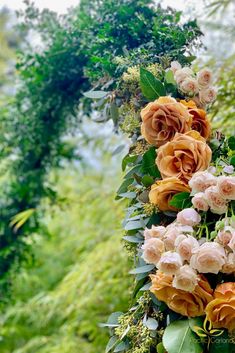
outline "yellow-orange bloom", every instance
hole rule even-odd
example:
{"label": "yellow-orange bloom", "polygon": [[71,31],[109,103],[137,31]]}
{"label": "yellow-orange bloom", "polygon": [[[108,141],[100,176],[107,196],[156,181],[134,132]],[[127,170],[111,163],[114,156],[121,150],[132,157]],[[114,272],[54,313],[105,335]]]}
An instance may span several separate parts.
{"label": "yellow-orange bloom", "polygon": [[173,139],[173,140],[160,147],[157,154],[156,163],[163,179],[165,178],[174,177],[180,178],[182,180],[188,182],[191,178],[193,173],[205,170],[209,167],[211,159],[212,153],[210,147],[206,144],[206,140],[196,131],[192,130],[184,134],[177,133]]}
{"label": "yellow-orange bloom", "polygon": [[212,323],[215,328],[225,328],[231,331],[235,330],[235,282],[229,282],[218,285],[214,293],[214,299],[207,305],[206,310],[207,317]]}
{"label": "yellow-orange bloom", "polygon": [[189,101],[181,100],[180,102],[185,106],[187,107],[189,112],[193,117],[191,129],[199,132],[201,136],[208,140],[211,134],[211,125],[208,118],[206,113],[205,110],[197,108],[197,106],[195,102],[191,100]]}
{"label": "yellow-orange bloom", "polygon": [[195,317],[204,315],[206,307],[211,300],[213,300],[213,292],[208,281],[204,276],[200,275],[200,279],[197,285],[192,293],[179,289],[177,289],[172,286],[173,276],[164,274],[158,270],[156,275],[151,275],[152,285],[150,291],[155,295],[157,299],[166,303],[169,308],[175,312],[188,317]]}
{"label": "yellow-orange bloom", "polygon": [[172,198],[176,193],[185,192],[190,192],[190,189],[188,185],[187,185],[182,181],[175,177],[171,177],[173,178],[167,178],[163,180],[158,181],[154,184],[151,186],[151,190],[149,194],[149,199],[151,203],[155,205],[162,211],[166,211],[170,210],[172,211],[176,211],[177,209],[169,204],[169,203]]}
{"label": "yellow-orange bloom", "polygon": [[161,97],[155,101],[149,103],[146,107],[142,109],[141,113],[142,123],[141,128],[141,132],[143,136],[147,142],[158,147],[162,145],[171,140],[177,132],[184,133],[191,129],[192,121],[192,117],[189,112],[187,108],[182,104],[178,102],[172,97]]}

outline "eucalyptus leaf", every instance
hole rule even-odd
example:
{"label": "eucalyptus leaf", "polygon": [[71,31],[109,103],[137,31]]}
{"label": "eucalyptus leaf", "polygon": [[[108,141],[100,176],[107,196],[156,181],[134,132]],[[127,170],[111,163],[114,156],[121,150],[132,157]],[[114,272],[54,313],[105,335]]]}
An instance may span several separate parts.
{"label": "eucalyptus leaf", "polygon": [[143,239],[141,239],[135,236],[123,236],[123,238],[124,240],[129,242],[132,243],[143,243]]}
{"label": "eucalyptus leaf", "polygon": [[147,265],[139,267],[138,267],[128,272],[131,274],[134,274],[147,273],[154,269],[155,267],[155,265]]}
{"label": "eucalyptus leaf", "polygon": [[107,96],[109,92],[102,91],[100,90],[96,91],[90,90],[91,91],[84,92],[83,95],[87,98],[95,99],[99,99],[103,98]]}
{"label": "eucalyptus leaf", "polygon": [[108,342],[107,347],[106,345],[105,353],[107,353],[111,351],[115,346],[118,340],[118,338],[116,336],[112,336]]}
{"label": "eucalyptus leaf", "polygon": [[128,341],[120,341],[122,342],[118,343],[114,350],[114,353],[121,352],[127,350],[129,348],[129,344]]}
{"label": "eucalyptus leaf", "polygon": [[156,330],[158,327],[158,322],[153,318],[148,318],[143,322],[146,327],[150,330]]}

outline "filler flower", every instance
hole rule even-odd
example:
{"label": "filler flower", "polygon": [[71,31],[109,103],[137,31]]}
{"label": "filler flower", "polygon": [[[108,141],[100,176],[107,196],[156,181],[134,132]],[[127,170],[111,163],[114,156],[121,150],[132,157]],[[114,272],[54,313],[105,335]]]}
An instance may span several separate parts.
{"label": "filler flower", "polygon": [[159,147],[168,141],[172,140],[176,132],[184,133],[190,130],[192,121],[192,117],[184,105],[178,102],[174,98],[168,97],[161,97],[155,101],[149,103],[141,112],[142,123],[141,128],[141,132],[144,138],[151,144]]}
{"label": "filler flower", "polygon": [[193,173],[200,171],[206,170],[209,166],[211,159],[212,152],[210,148],[206,143],[205,139],[201,137],[197,131],[192,130],[184,134],[177,133],[172,141],[169,142],[159,148],[156,160],[156,163],[163,179],[170,177],[177,177],[187,182],[191,179]]}
{"label": "filler flower", "polygon": [[150,202],[154,204],[162,211],[167,211],[169,210],[176,211],[176,208],[170,205],[169,203],[172,198],[176,193],[185,192],[190,192],[190,188],[182,181],[175,177],[171,177],[173,178],[169,178],[162,180],[156,182],[156,183],[152,185],[151,190],[149,194],[149,198]]}
{"label": "filler flower", "polygon": [[229,282],[218,285],[214,293],[214,299],[207,305],[206,310],[207,317],[212,323],[215,328],[225,328],[232,332],[235,328],[235,282]]}

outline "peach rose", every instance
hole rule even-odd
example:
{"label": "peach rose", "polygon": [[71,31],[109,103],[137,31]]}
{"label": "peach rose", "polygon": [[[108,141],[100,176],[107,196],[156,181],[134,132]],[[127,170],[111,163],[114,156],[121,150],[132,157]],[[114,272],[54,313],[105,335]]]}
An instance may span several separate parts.
{"label": "peach rose", "polygon": [[205,194],[202,192],[198,192],[200,193],[195,194],[191,201],[195,209],[199,210],[200,211],[204,211],[204,212],[208,211],[209,207],[209,206],[206,199]]}
{"label": "peach rose", "polygon": [[187,292],[193,292],[198,282],[199,278],[195,270],[193,270],[189,265],[185,265],[181,267],[175,276],[172,283],[173,287],[179,289],[183,290]]}
{"label": "peach rose", "polygon": [[206,313],[208,320],[210,320],[215,328],[226,328],[231,332],[235,330],[235,282],[227,282],[217,286],[214,295],[214,299],[207,305],[206,309]]}
{"label": "peach rose", "polygon": [[179,254],[175,252],[168,251],[164,253],[163,253],[157,265],[158,269],[162,272],[168,274],[175,274],[179,269],[182,265],[182,260]]}
{"label": "peach rose", "polygon": [[180,236],[176,238],[175,243],[176,250],[179,254],[181,257],[183,261],[187,261],[189,262],[192,256],[193,252],[199,248],[199,244],[197,240],[192,236],[188,236],[180,235]]}
{"label": "peach rose", "polygon": [[188,108],[189,113],[193,116],[192,125],[191,129],[199,132],[201,136],[208,140],[211,134],[211,125],[207,117],[205,110],[197,108],[197,106],[194,101],[191,100],[187,102],[184,100],[179,101]]}
{"label": "peach rose", "polygon": [[155,101],[149,103],[141,112],[142,123],[141,128],[141,132],[143,136],[147,142],[158,147],[164,144],[168,141],[172,140],[176,132],[183,133],[190,130],[192,121],[192,117],[184,106],[171,97],[161,97]]}
{"label": "peach rose", "polygon": [[185,209],[184,209],[177,214],[177,221],[181,224],[183,225],[194,226],[200,223],[201,220],[201,216],[199,215],[197,211],[192,208],[187,208]]}
{"label": "peach rose", "polygon": [[153,264],[157,264],[159,261],[163,252],[165,251],[165,249],[163,241],[157,238],[152,238],[145,241],[145,242],[143,246],[142,245],[143,254],[142,256],[146,263]]}
{"label": "peach rose", "polygon": [[172,211],[176,211],[177,209],[169,204],[170,201],[175,194],[182,192],[190,192],[190,190],[188,186],[182,181],[175,177],[171,177],[173,178],[169,178],[162,180],[158,181],[154,184],[151,186],[151,190],[149,194],[149,198],[150,202],[157,206],[161,211],[166,211],[170,210]]}
{"label": "peach rose", "polygon": [[222,197],[229,200],[235,200],[235,177],[233,176],[219,176],[217,180],[217,184],[218,190]]}
{"label": "peach rose", "polygon": [[200,273],[211,273],[218,274],[218,273],[222,268],[225,263],[226,256],[225,251],[223,247],[217,243],[213,242],[205,242],[197,249],[193,251],[193,254],[190,261],[190,266],[195,269]]}
{"label": "peach rose", "polygon": [[175,227],[168,228],[164,236],[163,241],[164,241],[165,247],[167,251],[174,250],[175,246],[174,246],[176,238],[178,237],[180,233],[179,229],[175,226]]}
{"label": "peach rose", "polygon": [[181,81],[180,88],[181,91],[189,96],[194,96],[197,92],[198,94],[199,88],[198,83],[196,79],[190,77],[186,78],[182,83]]}
{"label": "peach rose", "polygon": [[205,190],[205,195],[207,199],[207,201],[210,207],[212,212],[220,215],[225,213],[227,212],[228,204],[224,198],[223,198],[218,190],[217,186],[211,186]]}
{"label": "peach rose", "polygon": [[210,70],[206,68],[201,70],[200,70],[197,75],[198,84],[202,87],[206,88],[211,85],[212,81],[212,74],[211,70]]}
{"label": "peach rose", "polygon": [[235,275],[235,253],[229,253],[227,257],[226,262],[223,266],[221,272],[226,274],[230,274],[234,273]]}
{"label": "peach rose", "polygon": [[202,105],[203,104],[209,104],[215,101],[216,97],[217,94],[215,89],[212,87],[210,88],[204,89],[200,91],[199,92],[199,99]]}
{"label": "peach rose", "polygon": [[156,163],[163,179],[170,177],[177,177],[184,181],[188,182],[191,178],[192,174],[199,171],[207,169],[210,163],[212,153],[210,147],[206,143],[205,139],[201,137],[197,131],[192,130],[184,134],[177,133],[172,141],[169,142],[159,148],[156,160]]}
{"label": "peach rose", "polygon": [[216,236],[216,241],[222,245],[224,247],[228,245],[231,240],[233,236],[234,233],[235,235],[235,230],[231,227],[230,226],[226,226],[225,228],[219,231],[217,237]]}
{"label": "peach rose", "polygon": [[166,231],[166,228],[163,226],[156,226],[152,225],[151,229],[146,228],[144,231],[144,236],[145,240],[147,240],[151,238],[159,238],[161,239]]}
{"label": "peach rose", "polygon": [[217,178],[212,174],[207,171],[201,171],[194,173],[190,181],[189,182],[189,186],[191,187],[193,195],[199,192],[203,192],[208,188],[211,186],[215,186],[217,183]]}
{"label": "peach rose", "polygon": [[155,295],[157,299],[166,303],[170,309],[184,316],[195,317],[204,315],[205,309],[207,305],[213,298],[212,294],[213,292],[207,280],[203,275],[199,275],[199,280],[197,285],[192,293],[187,292],[183,290],[174,288],[172,285],[173,279],[173,275],[167,275],[159,271],[157,271],[156,275],[151,275],[152,285],[150,291]]}

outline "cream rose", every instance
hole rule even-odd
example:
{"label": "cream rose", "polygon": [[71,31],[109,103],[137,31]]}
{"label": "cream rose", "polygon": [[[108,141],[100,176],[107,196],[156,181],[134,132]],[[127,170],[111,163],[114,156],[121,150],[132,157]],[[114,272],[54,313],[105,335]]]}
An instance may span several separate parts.
{"label": "cream rose", "polygon": [[176,81],[179,86],[184,80],[193,76],[193,72],[189,67],[185,67],[181,69],[180,69],[175,72],[175,76],[174,76]]}
{"label": "cream rose", "polygon": [[146,263],[153,264],[155,264],[156,265],[159,261],[163,252],[165,251],[164,245],[163,241],[157,238],[151,238],[146,241],[142,247],[143,252],[142,256]]}
{"label": "cream rose", "polygon": [[198,93],[199,89],[197,80],[189,77],[190,78],[186,78],[180,85],[180,89],[181,91],[189,96],[193,96],[197,94],[195,93]]}
{"label": "cream rose", "polygon": [[207,171],[200,171],[195,173],[194,173],[191,179],[190,181],[189,179],[189,186],[191,187],[192,191],[192,195],[193,195],[200,192],[204,192],[207,188],[211,186],[215,186],[217,183],[217,178],[212,174]]}
{"label": "cream rose", "polygon": [[183,264],[180,256],[177,252],[173,252],[169,251],[164,253],[163,254],[160,259],[160,260],[157,265],[158,269],[164,273],[167,274],[175,274]]}
{"label": "cream rose", "polygon": [[212,71],[206,68],[201,70],[200,70],[197,75],[197,80],[199,85],[202,87],[206,88],[210,86],[212,82]]}
{"label": "cream rose", "polygon": [[145,240],[147,240],[151,238],[159,238],[161,239],[166,231],[166,228],[163,226],[156,226],[152,225],[151,229],[146,228],[144,231],[144,236]]}
{"label": "cream rose", "polygon": [[204,212],[208,211],[209,207],[209,206],[206,199],[205,194],[202,192],[198,192],[200,193],[195,194],[193,198],[192,199],[192,203],[194,207],[195,208],[199,211],[204,211]]}
{"label": "cream rose", "polygon": [[189,265],[185,265],[181,267],[175,276],[173,280],[172,285],[173,287],[179,289],[189,292],[193,292],[197,284],[198,284],[199,278],[195,270],[193,270]]}
{"label": "cream rose", "polygon": [[141,112],[142,123],[141,128],[141,132],[143,136],[148,143],[158,147],[162,145],[171,140],[177,132],[184,133],[190,130],[192,122],[192,117],[185,106],[177,101],[171,97],[161,97],[155,101],[149,103]]}
{"label": "cream rose", "polygon": [[234,231],[230,240],[228,244],[228,246],[235,254],[235,231]]}
{"label": "cream rose", "polygon": [[199,91],[199,98],[200,102],[204,105],[205,104],[209,104],[216,100],[216,96],[217,94],[215,89],[212,87],[210,88],[204,89]]}
{"label": "cream rose", "polygon": [[200,273],[211,273],[218,274],[218,273],[222,268],[225,263],[226,256],[225,251],[223,247],[217,243],[213,242],[206,242],[200,246],[197,250],[194,250],[193,254],[190,261],[190,266],[195,269]]}
{"label": "cream rose", "polygon": [[177,227],[175,225],[174,227],[168,228],[165,234],[163,239],[165,246],[165,247],[167,251],[174,250],[174,246],[176,238],[177,238],[180,233]]}
{"label": "cream rose", "polygon": [[197,240],[192,236],[185,236],[180,235],[180,236],[176,238],[175,242],[175,246],[176,250],[179,254],[181,257],[183,261],[188,261],[189,263],[192,256],[192,253],[198,249],[199,248],[199,244]]}
{"label": "cream rose", "polygon": [[225,199],[223,198],[218,190],[217,186],[211,186],[205,190],[205,195],[207,199],[207,201],[210,207],[212,212],[220,215],[226,213],[227,211],[228,205]]}
{"label": "cream rose", "polygon": [[172,61],[171,64],[170,68],[173,73],[175,74],[177,70],[183,69],[182,68],[181,64],[177,61]]}
{"label": "cream rose", "polygon": [[192,130],[184,134],[177,133],[173,139],[173,140],[160,147],[157,154],[156,163],[163,179],[170,177],[176,177],[184,181],[188,182],[191,178],[193,173],[207,169],[210,163],[212,153],[210,147],[206,143],[205,139],[201,137],[197,131]]}
{"label": "cream rose", "polygon": [[183,225],[194,226],[200,223],[201,219],[201,217],[198,213],[197,211],[196,211],[192,208],[188,208],[184,209],[177,214],[177,220],[179,223]]}
{"label": "cream rose", "polygon": [[219,176],[217,180],[217,185],[219,193],[226,199],[231,200],[235,200],[235,177],[233,176]]}

